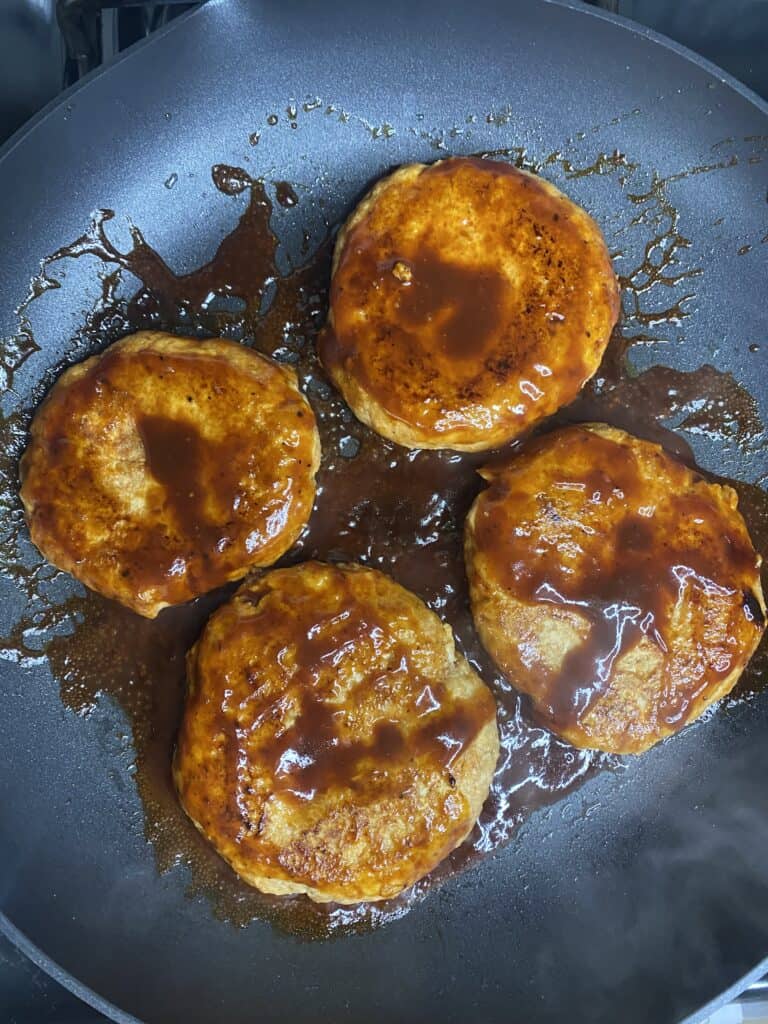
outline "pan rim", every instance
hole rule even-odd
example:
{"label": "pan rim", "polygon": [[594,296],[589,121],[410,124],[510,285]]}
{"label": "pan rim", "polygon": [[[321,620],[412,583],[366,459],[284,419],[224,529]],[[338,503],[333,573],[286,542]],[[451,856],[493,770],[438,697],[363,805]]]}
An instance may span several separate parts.
{"label": "pan rim", "polygon": [[206,7],[219,7],[224,0],[204,0],[200,5],[185,12],[155,31],[149,36],[131,45],[107,62],[91,70],[80,79],[58,94],[18,128],[0,147],[0,164],[4,161],[25,139],[62,106],[69,102],[75,96],[128,59],[138,50],[155,44],[168,34],[177,29],[180,24],[199,14]]}
{"label": "pan rim", "polygon": [[56,982],[79,999],[117,1024],[143,1024],[139,1019],[121,1009],[101,996],[88,986],[81,982],[52,958],[47,955],[13,924],[4,912],[0,911],[0,933],[19,951]]}
{"label": "pan rim", "polygon": [[723,85],[727,85],[756,107],[763,114],[768,116],[768,101],[723,68],[686,46],[663,34],[619,14],[589,5],[585,6],[582,0],[539,0],[544,4],[566,8],[577,12],[582,11],[597,18],[614,24],[633,34],[657,43],[697,65],[703,70],[716,77]]}
{"label": "pan rim", "polygon": [[[583,0],[535,0],[549,6],[559,7],[615,24],[626,31],[660,45],[693,63],[730,88],[768,117],[768,102],[729,72],[691,49],[665,35],[638,23],[627,17],[586,4]],[[50,101],[11,135],[0,147],[1,164],[20,143],[50,116],[80,92],[111,71],[139,50],[154,44],[188,20],[202,12],[204,8],[214,8],[222,6],[224,0],[203,0],[199,7],[189,10],[146,38],[138,41],[114,57],[111,61],[94,69]]]}
{"label": "pan rim", "polygon": [[[768,102],[733,75],[701,55],[667,36],[619,14],[589,5],[580,0],[537,0],[538,4],[562,8],[610,23],[634,35],[659,45],[698,67],[747,101],[762,115],[768,119]],[[157,43],[184,22],[201,13],[204,8],[222,9],[226,0],[205,0],[201,5],[186,12],[147,38],[137,42],[88,74],[57,96],[14,132],[0,148],[0,164],[32,133],[82,90],[88,88],[139,50]],[[123,1010],[103,997],[64,968],[29,939],[0,908],[0,933],[17,949],[66,990],[116,1024],[143,1024],[141,1019]],[[703,1024],[711,1014],[736,998],[753,983],[768,972],[768,955],[726,990],[683,1020],[679,1024]]]}
{"label": "pan rim", "polygon": [[728,989],[680,1022],[680,1024],[704,1024],[713,1013],[732,1002],[755,982],[768,973],[768,956],[761,961],[749,972],[736,982]]}

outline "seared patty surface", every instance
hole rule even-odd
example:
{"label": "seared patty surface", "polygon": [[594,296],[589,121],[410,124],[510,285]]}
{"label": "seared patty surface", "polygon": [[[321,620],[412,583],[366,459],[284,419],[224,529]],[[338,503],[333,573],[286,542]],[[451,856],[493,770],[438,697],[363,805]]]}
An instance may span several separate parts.
{"label": "seared patty surface", "polygon": [[182,805],[204,835],[245,881],[267,893],[305,893],[316,901],[359,902],[391,897],[424,876],[469,834],[488,793],[499,750],[494,698],[455,647],[452,632],[418,598],[378,571],[357,566],[307,562],[245,583],[231,600],[214,613],[188,659],[188,697],[178,740],[174,774]]}
{"label": "seared patty surface", "polygon": [[598,366],[619,312],[618,285],[600,229],[591,217],[546,180],[505,164],[476,158],[453,158],[430,165],[408,164],[378,183],[357,207],[340,233],[335,250],[328,325],[319,342],[321,360],[357,416],[382,435],[406,447],[482,450],[515,438],[571,400]]}
{"label": "seared patty surface", "polygon": [[55,385],[33,419],[30,442],[21,462],[22,496],[33,541],[50,561],[92,588],[151,618],[164,607],[186,601],[245,574],[252,567],[270,565],[290,547],[307,521],[313,505],[320,444],[312,410],[298,389],[294,373],[255,352],[225,340],[198,341],[156,332],[141,332],[119,341],[103,353],[68,369]]}
{"label": "seared patty surface", "polygon": [[758,644],[765,625],[765,607],[760,582],[760,557],[754,550],[732,488],[709,483],[654,445],[606,425],[574,426],[536,439],[506,465],[482,471],[490,486],[476,500],[466,521],[466,560],[473,614],[483,644],[516,688],[531,696],[536,713],[550,728],[575,745],[620,753],[638,753],[678,730],[731,690]]}

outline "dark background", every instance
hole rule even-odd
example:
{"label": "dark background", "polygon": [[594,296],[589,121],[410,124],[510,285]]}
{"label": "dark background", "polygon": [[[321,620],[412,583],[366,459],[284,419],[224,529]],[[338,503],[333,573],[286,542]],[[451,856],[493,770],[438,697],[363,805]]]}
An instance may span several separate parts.
{"label": "dark background", "polygon": [[[122,0],[0,0],[0,143],[67,86],[194,5],[189,3],[140,3]],[[630,18],[667,35],[723,67],[762,96],[768,99],[768,0],[675,0],[602,0],[596,4]],[[56,984],[0,936],[0,1021],[4,1024],[95,1024],[105,1019]],[[523,11],[526,0],[518,0]]]}

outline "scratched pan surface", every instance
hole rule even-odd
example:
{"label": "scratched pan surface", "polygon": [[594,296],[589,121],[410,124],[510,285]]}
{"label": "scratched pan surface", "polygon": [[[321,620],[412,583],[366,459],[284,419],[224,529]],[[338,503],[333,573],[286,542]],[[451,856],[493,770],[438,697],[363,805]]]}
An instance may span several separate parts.
{"label": "scratched pan surface", "polygon": [[[210,3],[72,92],[6,147],[0,159],[0,333],[4,335],[5,417],[33,405],[40,380],[76,351],[72,344],[106,281],[96,259],[66,260],[53,275],[59,285],[34,300],[20,319],[15,313],[42,258],[82,235],[95,208],[115,210],[113,241],[127,249],[129,217],[177,272],[204,264],[242,212],[242,201],[214,189],[210,166],[223,162],[293,184],[302,201],[274,218],[287,252],[299,250],[303,228],[316,238],[342,217],[370,180],[401,161],[499,149],[529,161],[589,208],[602,224],[625,282],[625,327],[637,371],[659,362],[688,372],[708,363],[734,386],[715,397],[667,399],[671,420],[706,469],[754,483],[768,471],[761,421],[768,413],[765,297],[768,266],[766,106],[709,65],[644,32],[581,7],[550,4],[449,3],[435,10],[399,0],[363,8],[343,1],[334,5]],[[241,928],[219,918],[204,895],[189,895],[189,874],[182,864],[159,874],[131,773],[130,738],[120,708],[105,696],[84,716],[66,709],[44,657],[15,659],[7,642],[0,668],[0,922],[4,930],[59,979],[118,1020],[165,1022],[273,1020],[670,1022],[681,1020],[758,970],[768,951],[768,692],[731,702],[681,736],[618,770],[597,774],[559,803],[530,817],[509,845],[444,885],[385,928],[323,942],[302,941],[258,919]],[[23,604],[18,585],[6,566],[2,579],[2,636],[10,636]],[[45,599],[62,600],[71,584],[58,579]]]}

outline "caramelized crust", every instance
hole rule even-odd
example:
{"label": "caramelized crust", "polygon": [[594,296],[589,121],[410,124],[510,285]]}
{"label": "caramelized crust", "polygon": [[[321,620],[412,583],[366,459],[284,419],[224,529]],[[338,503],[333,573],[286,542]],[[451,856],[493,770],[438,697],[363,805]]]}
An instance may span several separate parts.
{"label": "caramelized crust", "polygon": [[473,158],[453,158],[431,165],[407,165],[377,184],[349,218],[336,243],[327,327],[320,340],[320,358],[357,416],[382,435],[407,447],[483,450],[515,438],[574,398],[598,366],[619,312],[618,286],[600,230],[590,216],[545,180],[503,163]]}
{"label": "caramelized crust", "polygon": [[473,613],[483,644],[516,688],[531,696],[536,713],[553,730],[577,746],[621,753],[639,753],[682,727],[731,690],[757,646],[766,623],[759,564],[732,489],[707,482],[653,445],[605,425],[570,427],[534,441],[510,463],[481,472],[491,484],[474,503],[466,523],[466,557]]}
{"label": "caramelized crust", "polygon": [[246,882],[274,894],[306,893],[315,901],[360,902],[392,897],[427,873],[469,834],[487,796],[499,749],[493,696],[455,648],[451,631],[412,594],[375,570],[310,562],[269,573],[242,586],[233,599],[214,614],[188,659],[188,696],[175,756],[174,775],[182,805],[200,830]]}
{"label": "caramelized crust", "polygon": [[152,618],[164,607],[186,601],[243,575],[252,567],[270,565],[290,547],[307,521],[313,504],[320,446],[312,410],[299,391],[293,373],[243,346],[224,340],[201,341],[142,331],[115,344],[101,354],[68,369],[54,386],[32,422],[30,443],[21,461],[22,495],[32,539],[50,562],[71,573],[88,586]]}

